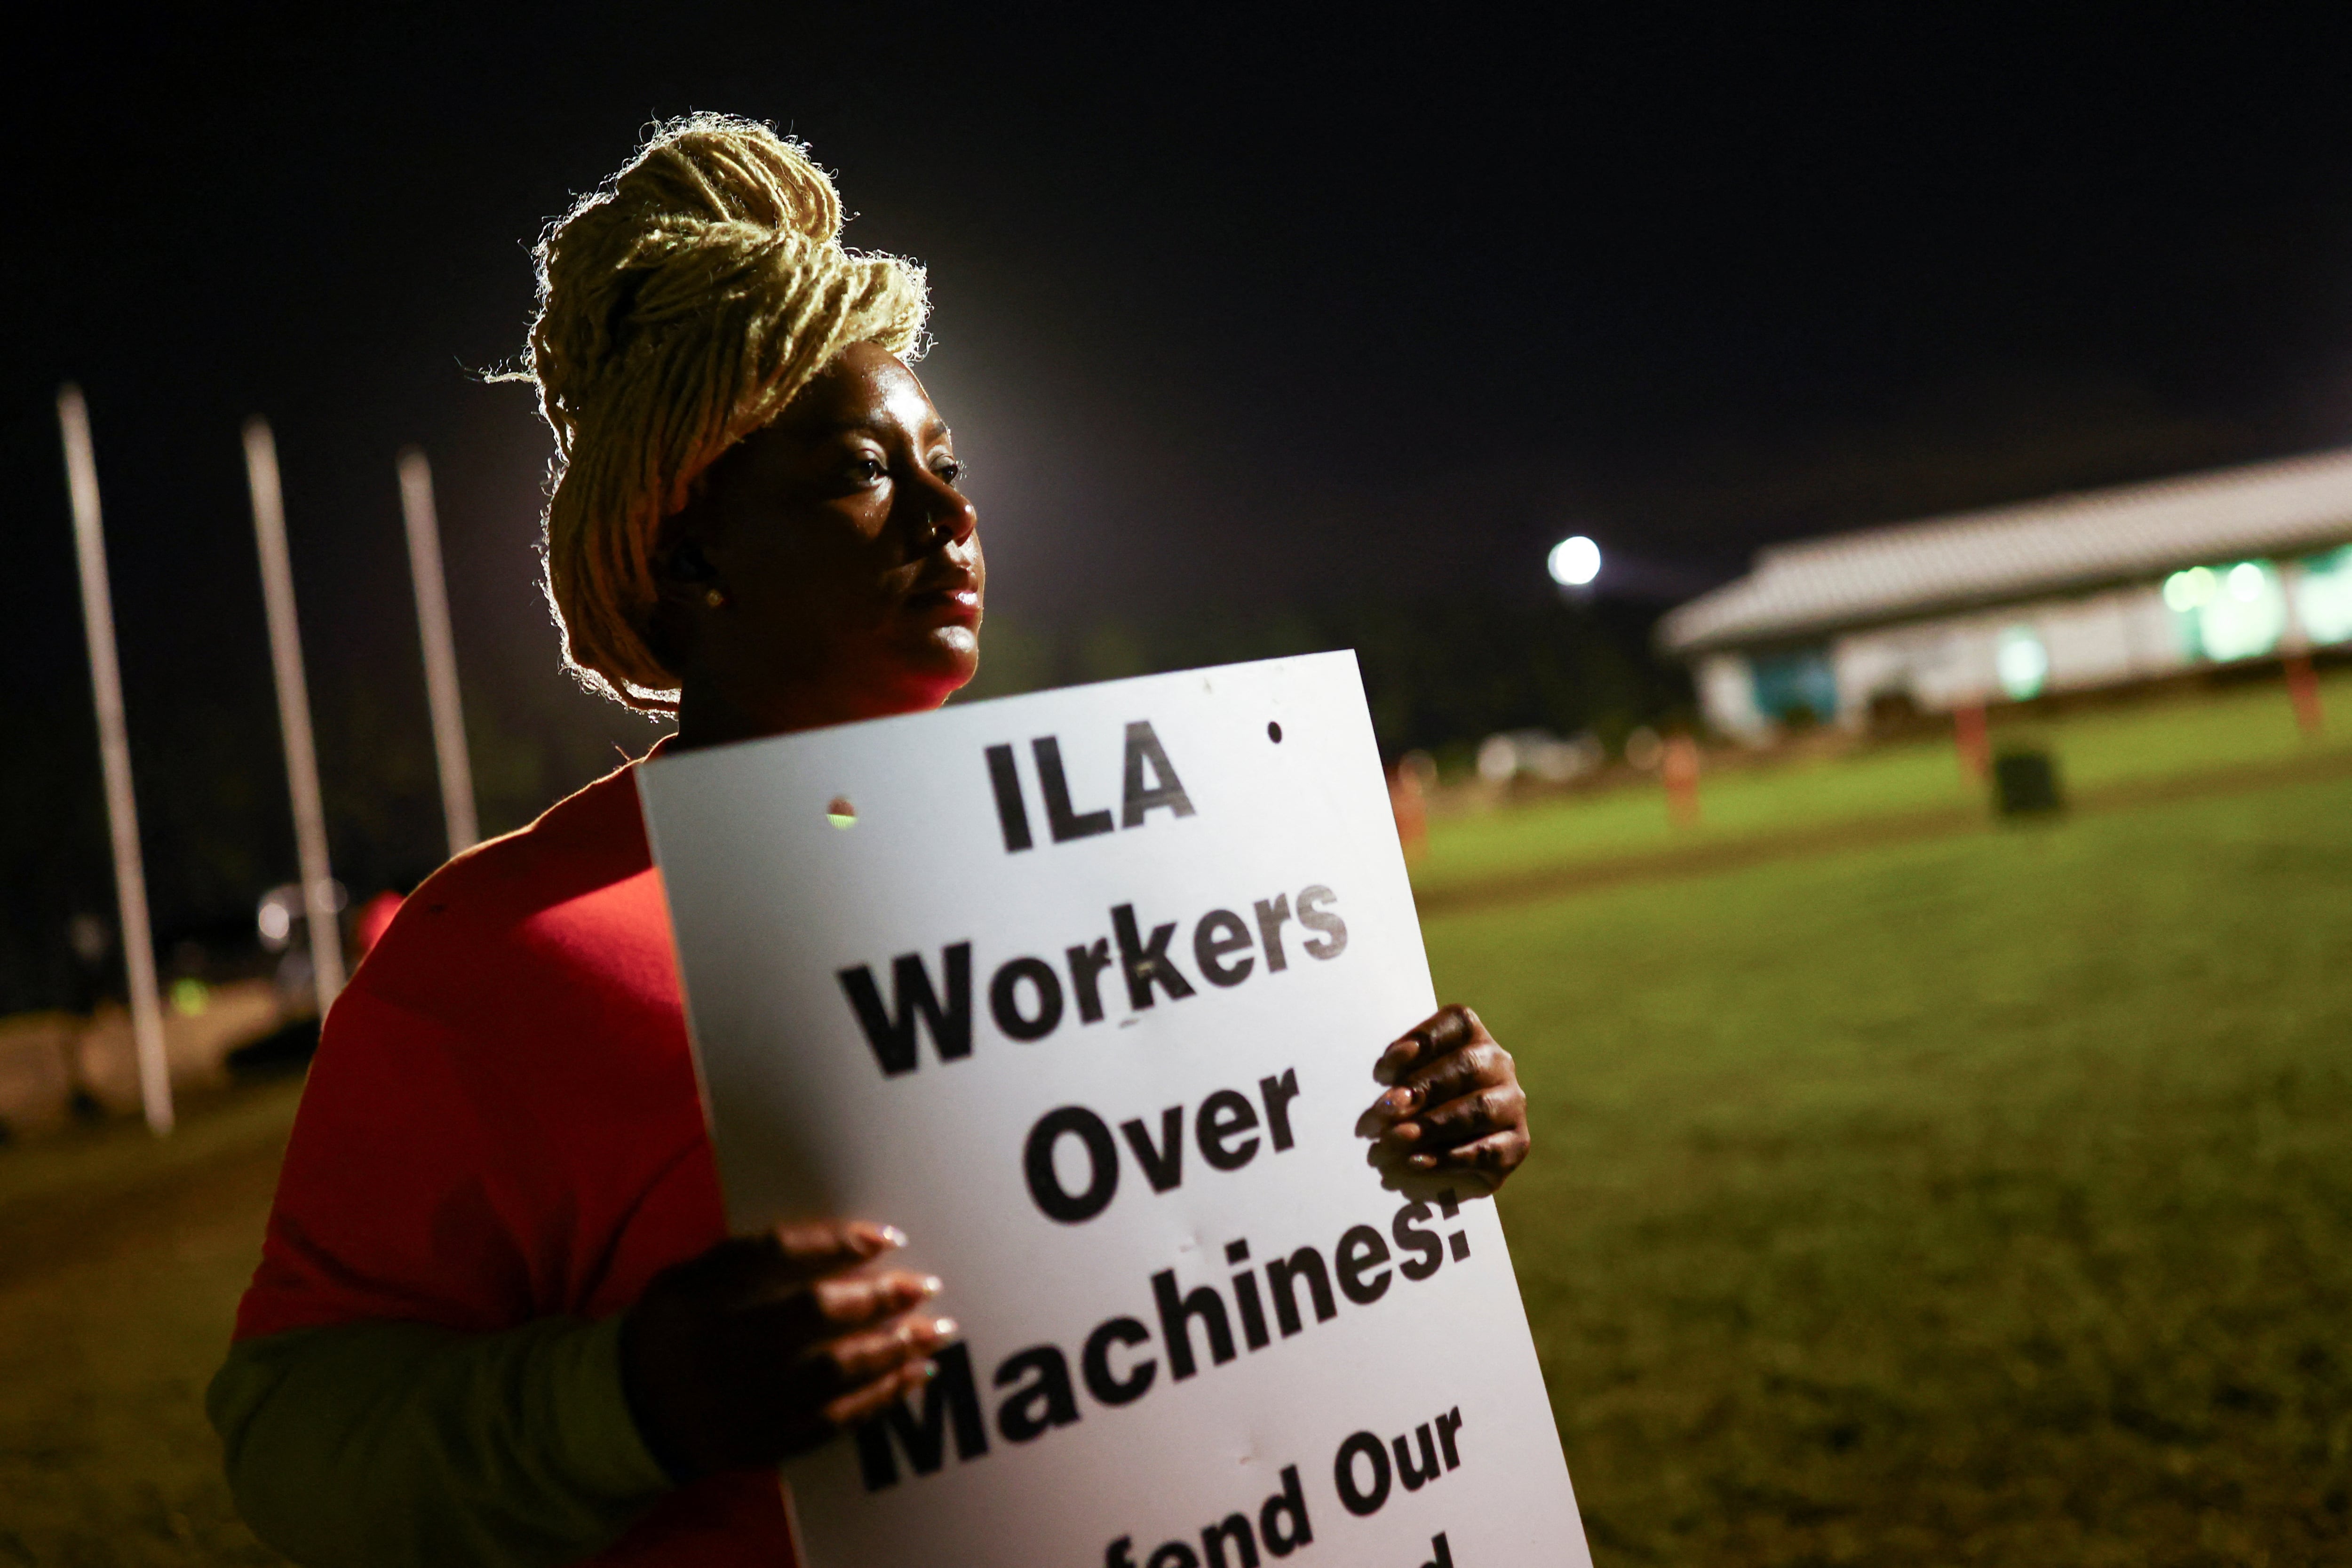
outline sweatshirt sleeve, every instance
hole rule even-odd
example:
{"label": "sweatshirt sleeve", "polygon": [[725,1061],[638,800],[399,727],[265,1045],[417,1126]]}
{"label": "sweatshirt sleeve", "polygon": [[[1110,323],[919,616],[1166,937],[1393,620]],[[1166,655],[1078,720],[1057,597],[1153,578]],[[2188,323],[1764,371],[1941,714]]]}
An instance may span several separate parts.
{"label": "sweatshirt sleeve", "polygon": [[548,1318],[506,1331],[473,1335],[414,1322],[364,1321],[295,1330],[239,1341],[208,1389],[207,1412],[224,1444],[230,1486],[242,1514],[263,1541],[309,1568],[540,1568],[597,1553],[672,1485],[641,1438],[621,1384],[618,1316],[595,1323]]}

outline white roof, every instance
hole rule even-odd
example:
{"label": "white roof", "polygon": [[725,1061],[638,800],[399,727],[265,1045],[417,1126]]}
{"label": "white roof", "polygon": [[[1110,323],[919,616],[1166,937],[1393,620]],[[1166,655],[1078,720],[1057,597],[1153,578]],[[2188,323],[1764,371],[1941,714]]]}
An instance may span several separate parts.
{"label": "white roof", "polygon": [[1676,655],[1805,636],[1924,614],[2158,576],[2188,565],[2298,552],[2352,540],[2352,447],[2299,458],[1904,523],[1762,549],[1750,574],[1675,608],[1660,623],[1659,644]]}

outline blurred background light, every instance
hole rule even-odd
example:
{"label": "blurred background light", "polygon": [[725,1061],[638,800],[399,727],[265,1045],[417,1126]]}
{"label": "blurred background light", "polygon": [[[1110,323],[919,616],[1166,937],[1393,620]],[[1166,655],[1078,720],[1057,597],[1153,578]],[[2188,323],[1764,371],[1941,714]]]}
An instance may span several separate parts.
{"label": "blurred background light", "polygon": [[1533,727],[1487,736],[1475,752],[1477,775],[1487,783],[1500,786],[1524,774],[1555,785],[1593,773],[1606,761],[1606,747],[1591,731],[1567,740],[1548,730]]}
{"label": "blurred background light", "polygon": [[1564,586],[1584,586],[1593,582],[1601,567],[1601,558],[1598,545],[1589,537],[1579,535],[1562,541],[1550,551],[1547,563],[1549,573],[1555,581]]}
{"label": "blurred background light", "polygon": [[2286,629],[2287,609],[2283,582],[2275,567],[2267,562],[2245,561],[2206,574],[2220,586],[2183,618],[2192,651],[2218,662],[2261,657],[2276,649]]}
{"label": "blurred background light", "polygon": [[2023,701],[2041,694],[2049,674],[2050,663],[2046,648],[2037,632],[2030,626],[2021,626],[2007,629],[2000,635],[1996,654],[1996,672],[2005,693],[2013,700]]}
{"label": "blurred background light", "polygon": [[2326,646],[2352,640],[2352,546],[2304,561],[2296,595],[2298,611],[2305,635],[2313,643]]}
{"label": "blurred background light", "polygon": [[2215,574],[2208,567],[2198,566],[2172,574],[2165,582],[2163,595],[2166,605],[2177,612],[2188,612],[2200,607],[2213,597],[2216,586]]}

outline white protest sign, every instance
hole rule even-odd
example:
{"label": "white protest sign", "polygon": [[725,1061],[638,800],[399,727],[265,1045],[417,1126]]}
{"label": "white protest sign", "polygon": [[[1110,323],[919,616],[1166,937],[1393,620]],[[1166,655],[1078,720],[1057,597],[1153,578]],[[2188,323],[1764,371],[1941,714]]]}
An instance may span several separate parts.
{"label": "white protest sign", "polygon": [[1353,1126],[1380,1089],[1370,1070],[1384,1045],[1434,1009],[1417,921],[1353,656],[1330,654],[1108,683],[665,757],[642,770],[639,786],[674,920],[693,1037],[733,1226],[826,1214],[885,1219],[910,1234],[906,1263],[939,1273],[963,1335],[919,1400],[786,1468],[809,1568],[1543,1568],[1590,1561],[1502,1233],[1489,1199],[1384,1186]]}

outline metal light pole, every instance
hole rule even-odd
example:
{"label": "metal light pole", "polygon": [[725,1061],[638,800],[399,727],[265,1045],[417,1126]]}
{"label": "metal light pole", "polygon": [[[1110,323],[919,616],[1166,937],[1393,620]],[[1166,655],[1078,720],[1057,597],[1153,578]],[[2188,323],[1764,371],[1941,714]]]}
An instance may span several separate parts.
{"label": "metal light pole", "polygon": [[273,437],[267,421],[256,416],[244,425],[244,445],[259,552],[275,681],[296,832],[299,868],[309,925],[318,1009],[322,1019],[344,982],[343,952],[331,878],[284,521],[281,489]]}
{"label": "metal light pole", "polygon": [[479,836],[463,719],[429,463],[422,450],[412,446],[398,454],[398,469],[449,852],[454,857],[478,841]]}
{"label": "metal light pole", "polygon": [[83,613],[99,730],[119,912],[143,1110],[150,1131],[161,1136],[173,1129],[174,1118],[135,805],[92,442],[83,394],[70,384],[60,389],[58,403],[70,493]]}

